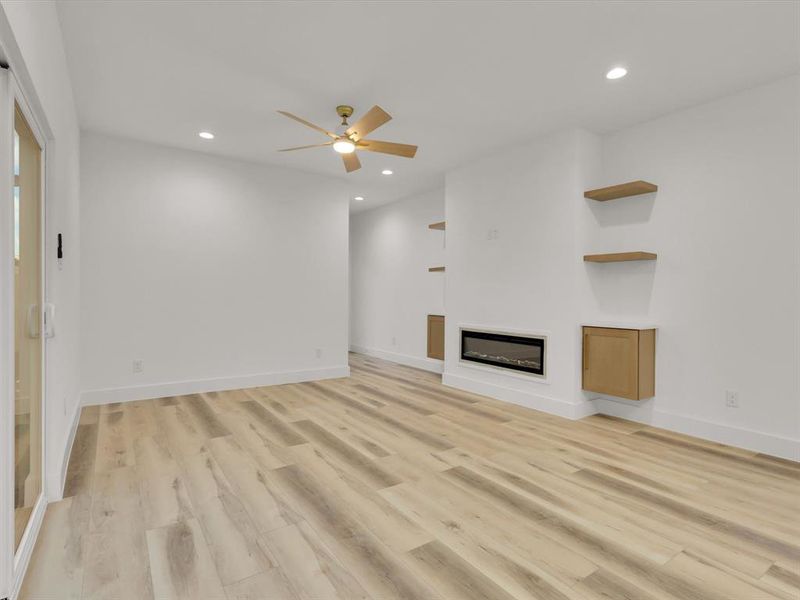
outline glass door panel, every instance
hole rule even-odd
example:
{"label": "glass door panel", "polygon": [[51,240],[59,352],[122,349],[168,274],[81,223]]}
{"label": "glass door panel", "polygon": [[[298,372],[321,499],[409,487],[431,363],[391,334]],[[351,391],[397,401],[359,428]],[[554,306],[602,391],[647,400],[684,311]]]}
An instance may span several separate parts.
{"label": "glass door panel", "polygon": [[14,359],[15,364],[14,437],[14,547],[16,551],[42,488],[42,370],[43,354],[41,329],[42,309],[42,265],[41,230],[42,226],[41,149],[21,110],[16,105],[14,124],[14,274],[15,336]]}

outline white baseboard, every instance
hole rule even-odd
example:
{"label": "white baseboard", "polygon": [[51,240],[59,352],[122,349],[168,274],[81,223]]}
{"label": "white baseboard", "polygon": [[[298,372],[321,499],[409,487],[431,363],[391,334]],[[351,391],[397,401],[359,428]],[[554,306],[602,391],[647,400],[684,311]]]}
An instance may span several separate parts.
{"label": "white baseboard", "polygon": [[443,384],[569,419],[580,419],[597,413],[614,416],[711,441],[800,462],[800,440],[738,427],[710,422],[690,416],[655,410],[649,405],[633,404],[600,398],[573,403],[451,373],[443,373]]}
{"label": "white baseboard", "polygon": [[255,374],[249,375],[165,383],[117,388],[86,390],[81,393],[81,405],[86,406],[157,398],[187,394],[237,389],[348,377],[350,373],[349,365],[317,369]]}
{"label": "white baseboard", "polygon": [[450,373],[444,373],[442,383],[449,386],[501,400],[536,410],[538,410],[573,420],[585,417],[596,412],[595,408],[591,402],[583,401],[576,404],[550,397],[544,396],[521,390]]}
{"label": "white baseboard", "polygon": [[351,345],[349,349],[353,352],[377,358],[394,362],[408,366],[436,373],[443,373],[443,361],[424,357],[415,357],[415,356],[369,348],[357,345]]}
{"label": "white baseboard", "polygon": [[715,442],[725,444],[795,461],[800,461],[800,440],[724,424],[715,423],[686,415],[656,410],[645,410],[641,407],[602,398],[597,398],[592,401],[597,407],[597,412],[638,422]]}
{"label": "white baseboard", "polygon": [[82,406],[80,402],[76,402],[70,427],[60,463],[57,467],[54,473],[49,476],[48,495],[48,501],[53,502],[63,499],[63,495],[69,461],[74,443],[80,418]]}

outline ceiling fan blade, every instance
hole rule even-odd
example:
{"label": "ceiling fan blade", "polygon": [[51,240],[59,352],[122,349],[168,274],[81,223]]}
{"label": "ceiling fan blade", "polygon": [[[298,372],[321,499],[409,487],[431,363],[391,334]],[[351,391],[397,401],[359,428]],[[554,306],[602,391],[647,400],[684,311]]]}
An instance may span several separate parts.
{"label": "ceiling fan blade", "polygon": [[279,110],[277,112],[285,116],[303,124],[324,134],[336,140],[337,136],[333,133],[328,131],[310,122],[288,112]]}
{"label": "ceiling fan blade", "polygon": [[348,173],[357,170],[361,168],[361,164],[355,152],[347,154],[342,154],[342,156],[345,168]]}
{"label": "ceiling fan blade", "polygon": [[358,149],[401,156],[408,158],[414,158],[417,150],[417,146],[413,145],[373,140],[367,140],[361,139],[357,145]]}
{"label": "ceiling fan blade", "polygon": [[349,127],[345,133],[352,139],[356,141],[361,139],[371,132],[389,121],[392,117],[381,108],[378,105],[374,106],[354,124]]}
{"label": "ceiling fan blade", "polygon": [[298,150],[310,148],[330,146],[334,143],[332,142],[326,142],[328,143],[308,145],[277,150],[280,152],[285,152]]}

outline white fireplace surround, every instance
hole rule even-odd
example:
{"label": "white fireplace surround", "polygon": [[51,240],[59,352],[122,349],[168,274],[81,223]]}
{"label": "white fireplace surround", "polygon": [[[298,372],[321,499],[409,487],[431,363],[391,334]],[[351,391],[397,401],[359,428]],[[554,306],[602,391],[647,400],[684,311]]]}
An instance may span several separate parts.
{"label": "white fireplace surround", "polygon": [[[494,327],[466,324],[458,324],[459,353],[458,365],[462,367],[501,374],[526,381],[532,381],[543,384],[549,384],[548,373],[548,360],[551,332],[542,330],[526,330],[504,327]],[[462,334],[464,330],[476,332],[540,339],[544,341],[543,363],[544,367],[542,375],[524,372],[498,366],[483,364],[461,358],[462,351],[461,346]]]}

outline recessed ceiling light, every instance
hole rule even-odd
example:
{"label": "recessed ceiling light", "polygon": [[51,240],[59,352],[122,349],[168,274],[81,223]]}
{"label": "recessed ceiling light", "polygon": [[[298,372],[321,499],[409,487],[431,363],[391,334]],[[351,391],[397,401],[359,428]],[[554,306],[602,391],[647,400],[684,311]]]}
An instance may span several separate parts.
{"label": "recessed ceiling light", "polygon": [[364,199],[364,197],[362,196],[355,196],[353,199],[356,201],[363,201]]}
{"label": "recessed ceiling light", "polygon": [[613,68],[606,73],[606,78],[612,80],[621,78],[627,75],[627,69],[623,67],[617,67]]}
{"label": "recessed ceiling light", "polygon": [[385,169],[380,172],[384,175],[392,175],[393,173],[394,172],[390,169]]}
{"label": "recessed ceiling light", "polygon": [[214,139],[214,134],[210,132],[206,131],[202,131],[198,134],[200,138],[207,139]]}

